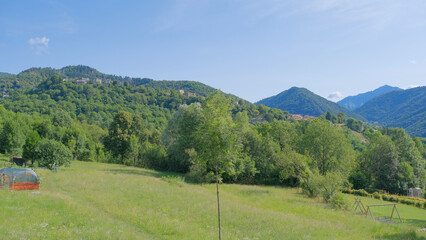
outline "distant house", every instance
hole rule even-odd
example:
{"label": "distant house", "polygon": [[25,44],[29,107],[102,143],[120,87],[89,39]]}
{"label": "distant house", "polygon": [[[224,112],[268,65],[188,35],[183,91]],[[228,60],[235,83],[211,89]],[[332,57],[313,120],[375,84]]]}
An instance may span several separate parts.
{"label": "distant house", "polygon": [[97,83],[102,84],[102,79],[98,78],[97,78],[93,80],[93,83],[96,84]]}
{"label": "distant house", "polygon": [[317,117],[306,115],[304,116],[304,120],[310,120],[318,118]]}
{"label": "distant house", "polygon": [[408,196],[413,197],[422,197],[422,193],[421,195],[422,189],[417,187],[415,188],[409,188],[408,192]]}
{"label": "distant house", "polygon": [[298,121],[301,120],[310,120],[318,118],[316,117],[307,115],[303,116],[299,114],[292,114],[291,117],[296,120]]}
{"label": "distant house", "polygon": [[191,92],[187,92],[186,95],[188,97],[196,97],[197,95],[196,94]]}
{"label": "distant house", "polygon": [[81,79],[77,79],[76,82],[78,85],[85,84],[86,84],[91,80],[88,78],[79,78]]}
{"label": "distant house", "polygon": [[291,117],[296,120],[299,121],[299,120],[303,120],[303,116],[299,114],[292,114]]}
{"label": "distant house", "polygon": [[195,97],[198,96],[194,93],[190,92],[185,92],[182,88],[181,90],[180,88],[179,93],[188,97]]}

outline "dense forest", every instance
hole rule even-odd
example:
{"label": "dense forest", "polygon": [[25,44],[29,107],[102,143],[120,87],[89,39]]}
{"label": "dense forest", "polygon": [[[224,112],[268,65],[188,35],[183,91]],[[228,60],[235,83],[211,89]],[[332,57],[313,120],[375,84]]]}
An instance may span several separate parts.
{"label": "dense forest", "polygon": [[[10,93],[16,91],[29,89],[37,87],[42,81],[52,77],[57,76],[63,79],[76,81],[78,79],[85,78],[91,81],[99,79],[104,83],[109,82],[120,85],[126,83],[135,87],[140,86],[150,87],[156,89],[168,89],[181,90],[205,97],[209,94],[213,93],[215,89],[199,82],[191,81],[157,81],[147,78],[139,78],[123,77],[110,74],[104,74],[93,68],[87,66],[79,65],[77,66],[68,66],[60,69],[46,68],[31,68],[16,75],[5,73],[0,73],[0,89],[5,93]],[[233,97],[237,99],[234,95]]]}
{"label": "dense forest", "polygon": [[[426,183],[425,169],[426,151],[424,139],[410,137],[402,128],[373,128],[354,118],[346,118],[344,113],[334,114],[329,112],[313,120],[296,121],[283,111],[249,103],[241,99],[215,91],[205,97],[201,95],[187,96],[176,90],[168,87],[154,88],[141,85],[136,86],[127,82],[106,84],[77,84],[73,81],[65,81],[62,74],[42,78],[38,85],[12,92],[10,97],[2,98],[0,102],[0,152],[12,156],[20,156],[36,166],[53,167],[59,165],[67,165],[73,160],[108,162],[182,173],[197,182],[213,182],[218,175],[223,183],[267,184],[302,187],[310,196],[318,194],[321,188],[334,189],[346,187],[403,194],[411,187],[424,187]],[[335,193],[327,192],[329,198]]]}
{"label": "dense forest", "polygon": [[409,89],[391,92],[378,96],[354,111],[366,117],[370,122],[384,126],[400,127],[406,129],[407,132],[415,136],[426,137],[426,87],[418,87]]}

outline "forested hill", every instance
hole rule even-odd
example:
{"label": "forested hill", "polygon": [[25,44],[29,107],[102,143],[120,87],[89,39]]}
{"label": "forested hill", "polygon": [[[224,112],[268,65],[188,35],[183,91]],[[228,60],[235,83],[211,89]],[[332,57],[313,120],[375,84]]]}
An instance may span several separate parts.
{"label": "forested hill", "polygon": [[[25,91],[16,91],[8,97],[1,98],[0,103],[7,109],[12,111],[32,114],[51,115],[57,112],[65,111],[73,118],[85,123],[94,124],[104,128],[108,127],[116,113],[122,110],[137,114],[143,118],[150,128],[163,129],[174,112],[180,105],[185,104],[189,105],[194,102],[204,102],[204,97],[197,95],[188,96],[176,90],[167,87],[156,89],[150,87],[140,86],[133,86],[127,82],[120,84],[97,84],[92,83],[78,84],[73,81],[64,81],[62,76],[53,76],[43,81],[34,88],[29,89]],[[261,121],[270,121],[273,119],[287,119],[287,113],[277,109],[273,109],[262,106],[258,106],[241,99],[233,98],[233,112],[247,111],[248,115],[252,120]]]}
{"label": "forested hill", "polygon": [[168,89],[183,90],[186,95],[193,95],[194,94],[204,96],[204,97],[211,93],[213,93],[216,89],[202,83],[193,81],[158,81],[147,78],[139,78],[125,77],[102,73],[95,69],[87,66],[80,65],[76,66],[68,66],[60,69],[46,68],[31,68],[16,75],[13,75],[4,73],[0,73],[0,88],[5,92],[10,93],[13,91],[34,88],[43,81],[53,76],[58,76],[69,81],[84,79],[90,82],[97,81],[103,83],[123,84],[127,82],[129,84],[133,86],[142,86],[151,87],[157,89]]}
{"label": "forested hill", "polygon": [[0,79],[3,78],[12,76],[13,75],[8,73],[2,72],[0,72]]}
{"label": "forested hill", "polygon": [[356,110],[355,112],[363,116],[372,122],[376,122],[380,125],[391,127],[400,127],[406,129],[406,131],[412,135],[426,137],[426,87],[418,87],[411,89],[391,92],[377,97],[371,100]]}
{"label": "forested hill", "polygon": [[361,120],[365,120],[365,118],[337,104],[315,94],[305,88],[301,88],[293,87],[288,90],[284,91],[277,95],[262,100],[256,103],[257,105],[262,104],[269,107],[273,108],[277,108],[282,110],[287,111],[292,114],[297,114],[315,116],[319,116],[329,112],[334,114],[338,114],[340,112],[344,113],[347,117],[352,117]]}
{"label": "forested hill", "polygon": [[372,91],[367,92],[359,94],[355,96],[349,96],[337,102],[340,105],[352,111],[360,107],[367,102],[372,99],[383,94],[394,91],[401,90],[403,90],[397,87],[393,87],[388,85],[384,85],[384,86],[378,88]]}

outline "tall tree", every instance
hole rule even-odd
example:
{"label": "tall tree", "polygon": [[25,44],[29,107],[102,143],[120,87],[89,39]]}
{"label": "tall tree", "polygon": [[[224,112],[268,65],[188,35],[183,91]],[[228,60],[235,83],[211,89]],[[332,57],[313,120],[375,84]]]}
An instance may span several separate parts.
{"label": "tall tree", "polygon": [[324,175],[330,171],[338,171],[347,174],[351,170],[355,156],[355,153],[350,144],[346,139],[344,133],[340,130],[334,127],[330,122],[319,119],[316,119],[309,124],[305,131],[305,133],[301,142],[301,153],[307,155],[313,159],[311,167],[318,168],[320,174]]}
{"label": "tall tree", "polygon": [[186,173],[191,165],[190,156],[187,152],[191,149],[198,150],[196,139],[196,132],[201,122],[201,117],[202,115],[200,103],[194,103],[188,106],[186,105],[181,105],[178,110],[175,112],[166,129],[163,133],[162,140],[166,147],[169,154],[169,170]]}
{"label": "tall tree", "polygon": [[33,130],[32,130],[27,137],[25,141],[25,143],[23,147],[23,156],[22,156],[27,162],[27,160],[31,161],[32,166],[34,163],[34,157],[35,149],[38,143],[41,139],[37,131]]}
{"label": "tall tree", "polygon": [[6,120],[3,124],[3,128],[0,134],[0,147],[2,152],[18,156],[22,155],[22,146],[24,145],[26,137],[25,133],[27,129],[26,124],[22,123],[18,118],[18,116],[14,117]]}
{"label": "tall tree", "polygon": [[394,144],[388,136],[383,136],[380,134],[374,134],[370,139],[370,143],[365,152],[366,157],[368,161],[369,169],[371,173],[373,183],[373,187],[378,189],[382,189],[392,193],[397,193],[399,189],[398,182],[398,164],[399,166],[398,156]]}
{"label": "tall tree", "polygon": [[115,116],[110,126],[108,131],[108,135],[104,141],[105,147],[111,152],[113,156],[120,159],[119,163],[124,164],[127,158],[129,159],[132,151],[130,151],[131,147],[131,139],[134,135],[138,140],[140,144],[145,141],[147,136],[145,126],[141,117],[125,111],[119,111]]}
{"label": "tall tree", "polygon": [[233,167],[233,160],[235,157],[235,150],[236,152],[234,133],[233,135],[234,125],[231,114],[230,107],[230,100],[225,97],[223,93],[218,91],[208,96],[203,106],[203,119],[197,132],[197,137],[199,145],[198,156],[198,160],[206,164],[208,168],[213,170],[215,175],[216,182],[218,213],[219,239],[222,239],[221,230],[220,199],[219,194],[219,182],[222,173],[228,169]]}
{"label": "tall tree", "polygon": [[[412,175],[408,174],[401,174],[406,177],[400,185],[406,188],[412,187],[422,187],[422,181],[424,177],[425,171],[425,160],[423,159],[421,154],[416,146],[416,144],[410,136],[406,133],[404,129],[399,128],[395,128],[390,130],[390,136],[392,140],[395,144],[396,151],[398,155],[398,159],[401,165],[399,171],[407,173],[407,165],[402,163],[408,163],[413,174]],[[402,190],[408,190],[404,189]]]}

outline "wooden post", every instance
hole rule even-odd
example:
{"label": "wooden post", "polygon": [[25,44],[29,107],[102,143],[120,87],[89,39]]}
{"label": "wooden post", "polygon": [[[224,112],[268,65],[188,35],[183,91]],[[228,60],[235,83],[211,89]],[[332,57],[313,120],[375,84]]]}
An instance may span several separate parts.
{"label": "wooden post", "polygon": [[222,238],[221,231],[221,218],[220,209],[219,192],[219,178],[218,171],[218,167],[216,164],[216,179],[217,195],[218,212],[218,219],[219,235],[219,240],[223,239]]}
{"label": "wooden post", "polygon": [[401,223],[403,223],[402,219],[401,219],[400,215],[396,206],[396,205],[395,203],[394,207],[397,213]]}
{"label": "wooden post", "polygon": [[[390,217],[390,221],[391,220],[393,216],[394,211],[395,209],[397,213],[401,223],[403,222],[401,218],[396,205],[398,204],[394,203],[390,203],[388,204],[381,204],[371,205],[367,205],[367,211],[370,211],[370,215],[372,216],[373,220],[375,220],[372,214],[371,209],[370,207],[387,206],[393,205],[392,213]],[[367,216],[367,213],[366,214]]]}
{"label": "wooden post", "polygon": [[[358,200],[357,196],[356,198],[355,196],[355,201],[353,207],[352,208],[356,207],[355,208],[354,210],[356,210],[356,209],[358,205],[357,206]],[[356,206],[355,207],[355,205],[356,205]]]}
{"label": "wooden post", "polygon": [[394,205],[393,209],[392,207],[392,212],[390,217],[390,221],[392,219],[393,215],[396,205]]}
{"label": "wooden post", "polygon": [[366,212],[365,207],[363,205],[360,198],[355,198],[355,202],[354,204],[355,208],[354,210],[355,212],[358,208],[358,206],[361,212],[361,214],[367,213]]}

